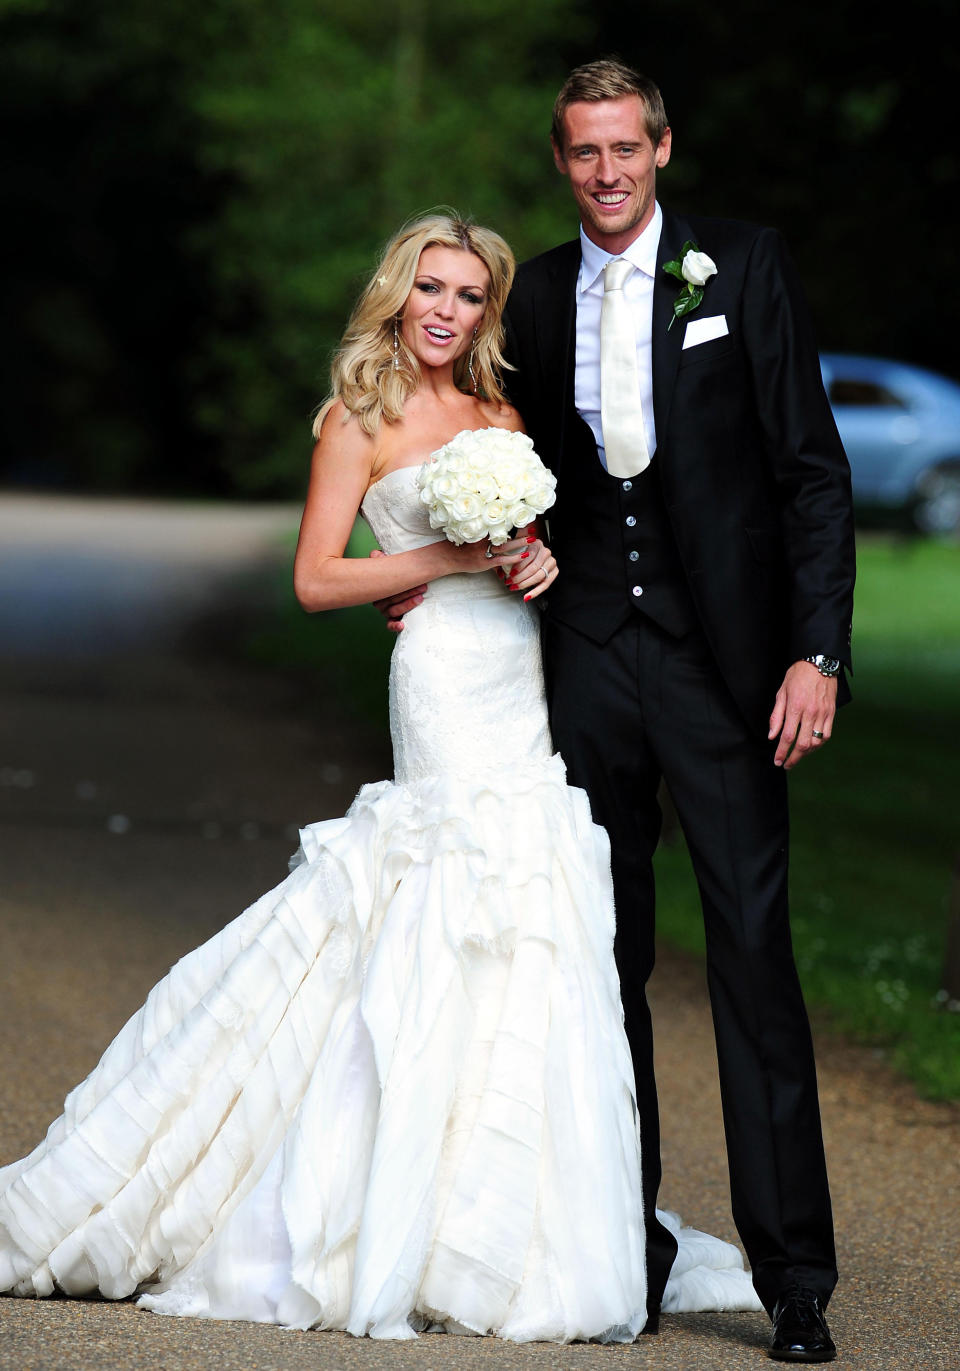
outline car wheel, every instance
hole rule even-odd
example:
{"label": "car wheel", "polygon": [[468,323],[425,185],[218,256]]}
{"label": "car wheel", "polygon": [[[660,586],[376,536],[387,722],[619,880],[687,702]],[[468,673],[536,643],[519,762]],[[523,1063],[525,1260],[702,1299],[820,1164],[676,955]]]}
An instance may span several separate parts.
{"label": "car wheel", "polygon": [[924,474],[917,483],[917,498],[913,507],[913,517],[916,527],[925,534],[941,537],[960,537],[960,465],[935,467]]}

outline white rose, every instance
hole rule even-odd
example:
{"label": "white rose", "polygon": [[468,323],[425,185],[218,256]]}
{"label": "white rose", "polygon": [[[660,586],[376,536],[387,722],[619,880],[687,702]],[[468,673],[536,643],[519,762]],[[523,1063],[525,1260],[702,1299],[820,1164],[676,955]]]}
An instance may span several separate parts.
{"label": "white rose", "polygon": [[466,519],[459,521],[457,527],[462,539],[468,542],[479,541],[487,533],[487,527],[482,515],[474,518]]}
{"label": "white rose", "polygon": [[481,512],[481,504],[477,496],[469,490],[461,493],[450,502],[450,512],[453,518],[459,522],[476,518]]}
{"label": "white rose", "polygon": [[527,492],[526,500],[537,512],[542,514],[554,504],[556,499],[554,487],[543,483],[535,486]]}
{"label": "white rose", "polygon": [[691,250],[684,256],[681,268],[683,278],[688,282],[696,286],[704,286],[711,276],[717,274],[717,267],[711,258],[703,252]]}
{"label": "white rose", "polygon": [[499,484],[500,497],[506,504],[511,504],[521,499],[525,493],[524,482],[512,473],[501,477]]}
{"label": "white rose", "polygon": [[507,541],[510,536],[510,526],[505,523],[501,523],[488,528],[488,534],[489,540],[494,546],[499,545]]}
{"label": "white rose", "polygon": [[479,476],[475,487],[477,495],[484,501],[489,501],[497,499],[500,494],[500,488],[499,484],[493,475],[487,473]]}
{"label": "white rose", "polygon": [[527,504],[521,501],[509,507],[507,512],[507,516],[510,524],[514,527],[521,527],[531,523],[535,516],[535,511]]}
{"label": "white rose", "polygon": [[431,487],[435,499],[443,500],[450,499],[456,495],[459,488],[457,483],[450,475],[440,474],[432,480]]}

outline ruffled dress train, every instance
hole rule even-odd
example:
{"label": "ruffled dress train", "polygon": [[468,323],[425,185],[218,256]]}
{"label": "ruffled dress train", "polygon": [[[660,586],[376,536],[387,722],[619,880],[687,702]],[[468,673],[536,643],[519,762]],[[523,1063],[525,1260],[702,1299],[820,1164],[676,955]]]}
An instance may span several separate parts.
{"label": "ruffled dress train", "polygon": [[[434,1326],[519,1340],[632,1339],[645,1322],[644,1242],[634,1085],[612,950],[614,919],[607,839],[549,747],[535,614],[490,574],[434,582],[399,637],[390,672],[396,780],[363,787],[346,817],[308,826],[287,878],[170,971],[124,1027],[31,1155],[0,1170],[0,1289],[17,1295],[84,1294],[129,1298],[158,1313],[267,1322],[401,1339]],[[665,1309],[761,1308],[736,1248],[666,1219],[680,1236]],[[363,510],[387,552],[433,539],[409,468],[374,485]]]}

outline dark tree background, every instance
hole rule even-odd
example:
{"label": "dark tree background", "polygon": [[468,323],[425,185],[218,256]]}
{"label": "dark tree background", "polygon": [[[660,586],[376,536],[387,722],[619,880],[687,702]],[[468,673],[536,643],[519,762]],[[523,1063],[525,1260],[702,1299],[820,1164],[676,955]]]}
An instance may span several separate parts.
{"label": "dark tree background", "polygon": [[566,187],[553,170],[546,138],[553,95],[571,65],[614,52],[659,80],[674,130],[674,158],[659,182],[662,200],[678,207],[777,224],[800,262],[824,347],[899,356],[956,375],[960,367],[954,303],[960,265],[953,226],[958,165],[953,104],[960,76],[954,0],[922,0],[885,18],[863,0],[778,9],[758,0],[656,0],[635,9],[610,0],[455,0],[402,0],[376,11],[345,0],[0,0],[0,101],[5,167],[0,183],[6,323],[0,338],[4,480],[77,489],[297,495],[305,476],[310,411],[322,396],[330,350],[379,244],[403,219],[437,204],[451,204],[502,231],[523,257],[572,235],[576,224]]}

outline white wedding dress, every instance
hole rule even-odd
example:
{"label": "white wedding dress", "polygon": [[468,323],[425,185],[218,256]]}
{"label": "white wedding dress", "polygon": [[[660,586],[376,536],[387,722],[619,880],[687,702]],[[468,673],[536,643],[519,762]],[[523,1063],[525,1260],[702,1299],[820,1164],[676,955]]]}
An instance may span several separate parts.
{"label": "white wedding dress", "polygon": [[[287,879],[173,969],[150,993],[30,1156],[0,1170],[0,1290],[26,1295],[103,1293],[166,1314],[261,1321],[402,1339],[434,1324],[521,1340],[632,1339],[645,1320],[644,1242],[633,1078],[612,951],[614,916],[606,834],[592,823],[585,793],[567,786],[562,761],[551,752],[542,685],[536,611],[491,574],[453,575],[431,584],[423,604],[408,614],[393,655],[390,689],[396,780],[363,787],[346,817],[309,826]],[[760,1308],[735,1247],[683,1229],[665,1309]],[[383,548],[392,554],[434,540],[411,467],[391,472],[368,492],[363,511]]]}

